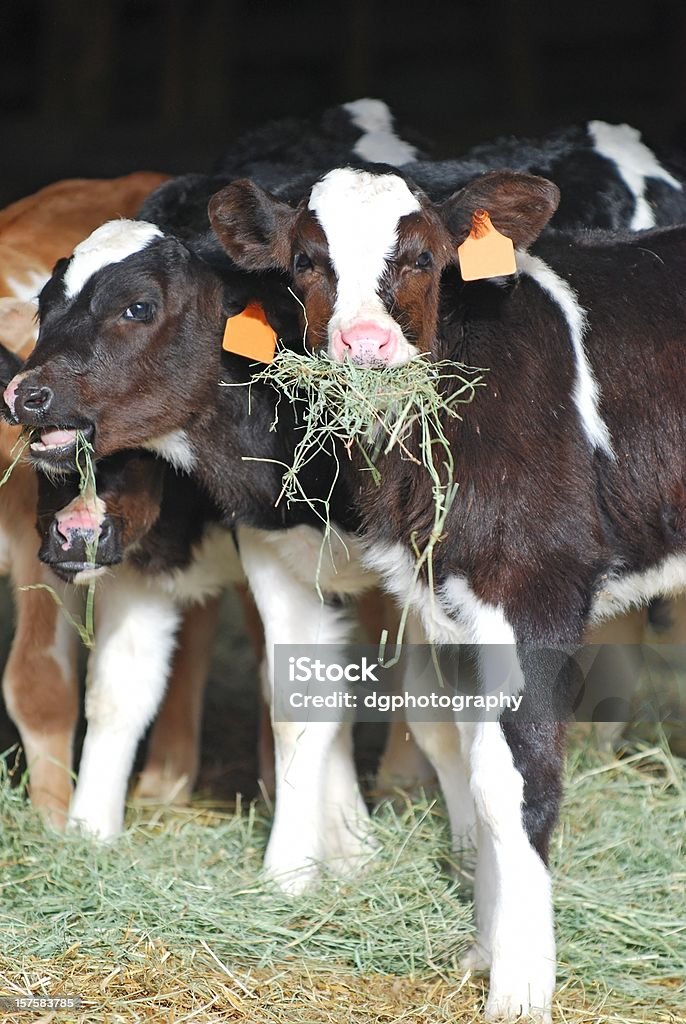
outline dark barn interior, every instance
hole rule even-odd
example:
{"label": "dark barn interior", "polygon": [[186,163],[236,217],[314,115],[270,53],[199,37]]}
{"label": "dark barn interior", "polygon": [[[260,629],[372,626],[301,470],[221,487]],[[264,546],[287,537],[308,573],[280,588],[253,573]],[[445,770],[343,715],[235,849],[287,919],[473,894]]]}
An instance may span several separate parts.
{"label": "dark barn interior", "polygon": [[[0,184],[2,206],[64,176],[112,176],[146,168],[172,173],[210,170],[225,146],[242,131],[274,117],[315,115],[328,106],[366,95],[386,99],[405,134],[438,156],[459,155],[469,146],[502,135],[537,136],[555,127],[594,118],[631,123],[661,147],[686,145],[686,6],[679,0],[617,0],[581,6],[553,0],[543,5],[530,0],[452,0],[419,5],[408,0],[286,4],[280,0],[26,0],[0,5],[0,109],[4,139]],[[249,649],[233,627],[239,606],[227,599],[210,700],[224,710],[207,715],[211,756],[202,781],[224,795],[254,792],[254,732],[244,727],[256,700],[253,684],[240,685],[253,671]],[[0,665],[5,659],[12,628],[11,600],[7,588],[0,590]],[[0,735],[3,750],[17,738],[5,717]],[[237,684],[227,706],[221,683],[229,674]]]}
{"label": "dark barn interior", "polygon": [[313,114],[330,105],[367,95],[385,98],[401,122],[434,143],[438,155],[458,155],[470,145],[502,134],[535,135],[557,126],[592,118],[633,123],[658,143],[677,142],[686,129],[686,9],[680,0],[619,0],[580,6],[557,0],[542,5],[530,0],[441,0],[420,5],[408,1],[350,0],[346,3],[215,0],[24,0],[0,5],[0,102],[4,139],[0,199],[4,204],[60,177],[110,175],[146,168],[174,173],[209,168],[226,143],[239,132],[271,118]]}

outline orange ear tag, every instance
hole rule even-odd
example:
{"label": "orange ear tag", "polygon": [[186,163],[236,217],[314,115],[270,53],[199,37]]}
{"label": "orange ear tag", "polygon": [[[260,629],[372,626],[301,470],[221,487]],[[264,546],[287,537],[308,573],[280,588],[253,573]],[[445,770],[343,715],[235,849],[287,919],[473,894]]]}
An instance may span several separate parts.
{"label": "orange ear tag", "polygon": [[260,304],[256,302],[248,304],[241,313],[227,319],[222,345],[223,349],[254,361],[269,363],[273,361],[276,348],[277,335],[269,323]]}
{"label": "orange ear tag", "polygon": [[495,229],[486,210],[478,209],[473,213],[471,230],[467,239],[457,248],[461,274],[464,281],[471,281],[516,274],[516,265],[513,241]]}

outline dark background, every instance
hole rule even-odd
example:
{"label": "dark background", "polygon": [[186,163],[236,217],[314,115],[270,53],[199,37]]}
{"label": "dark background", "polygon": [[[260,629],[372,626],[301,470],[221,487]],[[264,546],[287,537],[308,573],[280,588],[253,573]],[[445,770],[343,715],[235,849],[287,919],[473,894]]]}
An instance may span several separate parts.
{"label": "dark background", "polygon": [[300,0],[0,0],[0,113],[3,127],[0,172],[0,205],[63,176],[106,176],[142,169],[178,172],[207,169],[238,131],[275,116],[315,114],[326,106],[367,95],[387,99],[402,125],[411,125],[436,142],[438,155],[457,155],[470,145],[504,133],[536,135],[558,125],[591,118],[631,122],[662,146],[680,138],[686,115],[686,3],[682,0],[603,0],[583,4],[552,0],[456,0],[449,2],[350,0],[346,3]]}

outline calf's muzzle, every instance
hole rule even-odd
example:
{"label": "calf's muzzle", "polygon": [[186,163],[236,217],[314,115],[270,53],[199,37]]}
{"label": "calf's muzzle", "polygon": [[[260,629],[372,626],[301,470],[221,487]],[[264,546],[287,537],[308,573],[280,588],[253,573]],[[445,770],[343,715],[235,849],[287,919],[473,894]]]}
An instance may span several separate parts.
{"label": "calf's muzzle", "polygon": [[46,564],[61,578],[72,583],[78,575],[85,572],[90,580],[107,568],[122,561],[123,556],[114,523],[104,510],[103,504],[98,498],[94,504],[80,495],[54,515],[42,532],[42,541],[39,553],[40,560]]}

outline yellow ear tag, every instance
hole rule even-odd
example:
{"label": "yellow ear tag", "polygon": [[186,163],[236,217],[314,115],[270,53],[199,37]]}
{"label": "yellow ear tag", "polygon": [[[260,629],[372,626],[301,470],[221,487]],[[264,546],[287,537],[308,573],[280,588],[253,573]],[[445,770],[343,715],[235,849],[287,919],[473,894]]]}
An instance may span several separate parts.
{"label": "yellow ear tag", "polygon": [[276,348],[277,335],[269,323],[260,304],[253,301],[239,314],[227,319],[222,345],[223,349],[254,361],[269,363],[273,361]]}
{"label": "yellow ear tag", "polygon": [[478,209],[473,213],[471,230],[467,239],[457,248],[461,274],[464,281],[471,281],[516,274],[516,265],[513,241],[495,229],[486,210]]}

